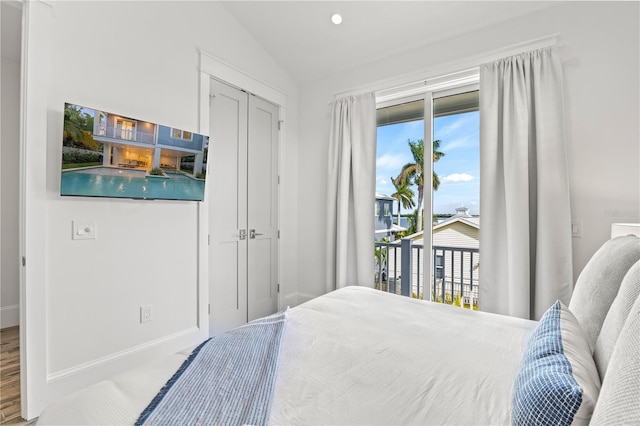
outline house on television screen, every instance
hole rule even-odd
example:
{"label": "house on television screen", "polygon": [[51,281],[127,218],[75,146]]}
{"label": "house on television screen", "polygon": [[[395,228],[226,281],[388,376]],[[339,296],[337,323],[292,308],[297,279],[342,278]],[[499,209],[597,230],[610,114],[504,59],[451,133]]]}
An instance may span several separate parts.
{"label": "house on television screen", "polygon": [[208,137],[187,131],[120,116],[102,111],[96,110],[94,118],[93,138],[103,143],[103,165],[108,166],[115,166],[129,168],[142,168],[146,169],[157,168],[168,170],[187,171],[195,176],[202,172],[205,153],[208,146]]}

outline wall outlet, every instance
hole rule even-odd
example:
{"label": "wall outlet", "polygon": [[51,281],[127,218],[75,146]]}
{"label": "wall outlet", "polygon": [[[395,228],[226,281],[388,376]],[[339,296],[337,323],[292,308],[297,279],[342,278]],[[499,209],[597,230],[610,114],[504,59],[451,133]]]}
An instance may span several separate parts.
{"label": "wall outlet", "polygon": [[140,323],[143,323],[148,322],[152,320],[152,305],[145,305],[140,307]]}

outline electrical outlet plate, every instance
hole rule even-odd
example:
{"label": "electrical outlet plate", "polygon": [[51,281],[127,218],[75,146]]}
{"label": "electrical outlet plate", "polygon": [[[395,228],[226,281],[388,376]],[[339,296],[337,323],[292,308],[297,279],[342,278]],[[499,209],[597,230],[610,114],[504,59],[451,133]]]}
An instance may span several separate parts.
{"label": "electrical outlet plate", "polygon": [[140,323],[143,323],[148,322],[152,320],[152,305],[145,305],[140,307]]}

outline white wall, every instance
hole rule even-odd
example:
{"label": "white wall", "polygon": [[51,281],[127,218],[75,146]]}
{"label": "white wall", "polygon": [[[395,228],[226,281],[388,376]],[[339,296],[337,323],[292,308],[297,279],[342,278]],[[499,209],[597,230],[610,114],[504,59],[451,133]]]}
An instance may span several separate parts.
{"label": "white wall", "polygon": [[300,235],[308,242],[300,256],[300,270],[305,272],[299,286],[300,295],[305,298],[323,294],[325,286],[325,183],[329,126],[329,102],[334,98],[334,94],[354,88],[372,86],[404,74],[428,76],[455,63],[469,63],[466,59],[524,42],[558,33],[568,45],[564,50],[566,124],[567,132],[573,219],[584,221],[583,237],[574,239],[574,273],[576,277],[593,253],[609,236],[611,222],[640,222],[638,210],[640,205],[639,98],[639,6],[637,2],[568,2],[514,20],[410,51],[406,51],[355,69],[303,85],[300,89],[300,129],[299,162],[305,165],[305,187],[314,190],[299,192],[298,207],[305,212],[305,220],[299,222]]}
{"label": "white wall", "polygon": [[0,217],[1,252],[0,265],[0,328],[15,326],[19,324],[19,252],[18,248],[19,174],[19,132],[20,90],[20,30],[21,12],[19,7],[2,2],[0,6],[3,32],[1,51],[1,82],[0,93],[2,93],[0,110],[1,114],[0,174],[0,204],[1,208]]}
{"label": "white wall", "polygon": [[[208,133],[208,129],[199,129],[200,78],[198,48],[287,92],[287,138],[281,147],[283,192],[298,191],[294,179],[297,169],[292,160],[296,155],[297,88],[293,82],[220,4],[214,2],[66,2],[51,2],[49,48],[34,45],[31,53],[49,60],[48,90],[40,95],[46,99],[46,117],[30,114],[31,123],[46,120],[46,141],[28,138],[31,149],[44,151],[47,155],[29,162],[30,170],[46,169],[45,187],[31,190],[29,197],[43,202],[44,236],[27,236],[27,245],[43,244],[43,250],[35,255],[45,269],[45,295],[40,296],[46,301],[46,344],[38,349],[45,349],[47,384],[50,400],[112,373],[116,369],[140,363],[154,355],[178,350],[179,346],[198,342],[208,331],[196,328],[208,301],[202,300],[207,284],[200,282],[199,261],[206,236],[198,203],[184,202],[73,198],[60,196],[61,141],[64,102],[71,102],[191,131]],[[297,276],[295,226],[297,220],[293,209],[283,209],[281,241],[283,299],[295,298]],[[97,240],[71,240],[71,224],[74,219],[96,220],[98,236]],[[140,325],[139,306],[153,304],[153,321]],[[37,28],[40,23],[37,17],[29,22],[30,28]]]}

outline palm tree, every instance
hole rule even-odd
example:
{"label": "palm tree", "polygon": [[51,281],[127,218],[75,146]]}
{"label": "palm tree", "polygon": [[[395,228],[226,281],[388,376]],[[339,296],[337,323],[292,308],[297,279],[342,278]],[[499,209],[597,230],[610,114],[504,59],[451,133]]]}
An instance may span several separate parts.
{"label": "palm tree", "polygon": [[63,145],[68,146],[72,146],[97,151],[103,150],[103,145],[93,139],[93,125],[94,117],[84,112],[79,108],[70,104],[65,105],[63,128]]}
{"label": "palm tree", "polygon": [[[414,161],[405,165],[396,179],[401,184],[414,184],[418,186],[417,221],[417,232],[422,231],[422,205],[424,194],[424,172],[423,168],[424,160],[424,142],[422,138],[416,141],[409,140],[408,143],[413,156]],[[433,161],[435,162],[445,155],[445,152],[438,151],[440,147],[440,139],[433,141]],[[439,176],[433,171],[433,189],[437,190],[440,184]]]}
{"label": "palm tree", "polygon": [[63,128],[63,136],[64,140],[69,142],[81,140],[83,136],[83,131],[82,120],[78,109],[73,106],[67,103],[65,106]]}
{"label": "palm tree", "polygon": [[[388,247],[384,248],[381,246],[374,245],[375,267],[375,284],[380,285],[380,286],[375,288],[382,289],[382,284],[386,279],[386,266]],[[388,243],[389,241],[388,237],[384,237],[380,242]],[[379,274],[378,272],[382,272]]]}
{"label": "palm tree", "polygon": [[[439,152],[441,140],[434,140],[433,143],[433,163],[437,162],[440,158],[444,156],[445,154],[446,153],[440,151]],[[439,177],[435,171],[433,171],[433,190],[438,190],[440,183]]]}
{"label": "palm tree", "polygon": [[409,226],[405,234],[405,236],[411,235],[417,232],[417,215],[418,209],[416,209],[411,215],[407,216],[408,224]]}
{"label": "palm tree", "polygon": [[398,201],[397,224],[400,225],[401,215],[401,207],[408,209],[415,207],[415,203],[413,199],[415,195],[414,191],[411,189],[409,184],[405,183],[398,182],[394,179],[390,178],[395,188],[396,192],[390,195]]}

